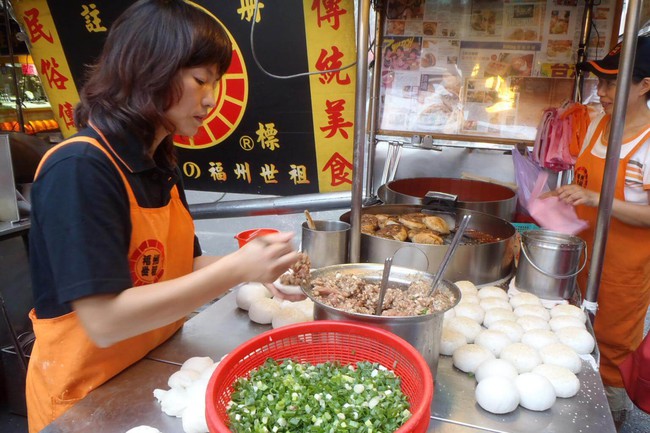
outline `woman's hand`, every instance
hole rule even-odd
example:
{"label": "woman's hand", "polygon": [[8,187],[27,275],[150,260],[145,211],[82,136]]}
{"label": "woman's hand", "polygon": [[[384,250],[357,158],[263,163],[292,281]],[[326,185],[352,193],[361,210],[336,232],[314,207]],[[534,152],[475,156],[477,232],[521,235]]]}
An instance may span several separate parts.
{"label": "woman's hand", "polygon": [[282,233],[272,234],[253,239],[233,254],[236,258],[237,265],[241,270],[245,272],[245,280],[266,283],[270,283],[274,281],[294,263],[299,259],[298,253],[291,244],[294,234],[289,232]]}
{"label": "woman's hand", "polygon": [[598,207],[599,203],[599,194],[596,192],[588,190],[575,184],[561,186],[553,192],[553,193],[563,201],[573,206],[582,205],[589,207]]}

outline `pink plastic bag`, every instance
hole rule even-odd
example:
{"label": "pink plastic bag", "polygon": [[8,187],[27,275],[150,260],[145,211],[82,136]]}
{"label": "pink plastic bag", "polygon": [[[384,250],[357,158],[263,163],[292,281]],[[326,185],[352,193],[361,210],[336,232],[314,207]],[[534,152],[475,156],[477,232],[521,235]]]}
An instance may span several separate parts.
{"label": "pink plastic bag", "polygon": [[538,198],[546,184],[548,173],[542,171],[538,177],[534,188],[528,203],[528,211],[538,224],[542,228],[566,234],[575,235],[588,227],[588,222],[578,218],[573,206],[562,201],[558,197],[554,196],[542,199]]}

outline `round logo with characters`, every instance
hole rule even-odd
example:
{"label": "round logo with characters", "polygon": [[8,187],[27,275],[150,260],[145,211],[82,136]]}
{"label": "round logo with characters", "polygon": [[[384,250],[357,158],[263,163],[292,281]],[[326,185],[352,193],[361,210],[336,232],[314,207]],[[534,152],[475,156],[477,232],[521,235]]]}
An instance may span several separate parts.
{"label": "round logo with characters", "polygon": [[584,188],[586,188],[588,183],[588,173],[586,169],[586,167],[582,166],[575,168],[575,176],[574,174],[575,182],[576,184]]}
{"label": "round logo with characters", "polygon": [[164,274],[165,257],[165,253],[163,244],[159,240],[151,239],[142,242],[139,247],[133,251],[129,259],[129,263],[132,280],[135,286],[139,286],[159,282]]}
{"label": "round logo with characters", "polygon": [[[193,137],[174,136],[174,144],[180,147],[192,149],[203,149],[219,144],[233,133],[242,120],[248,100],[248,76],[245,63],[240,49],[232,35],[224,25],[220,22],[228,34],[232,44],[232,58],[231,65],[218,84],[215,93],[216,104]],[[215,19],[219,21],[215,16],[205,9],[201,8]]]}

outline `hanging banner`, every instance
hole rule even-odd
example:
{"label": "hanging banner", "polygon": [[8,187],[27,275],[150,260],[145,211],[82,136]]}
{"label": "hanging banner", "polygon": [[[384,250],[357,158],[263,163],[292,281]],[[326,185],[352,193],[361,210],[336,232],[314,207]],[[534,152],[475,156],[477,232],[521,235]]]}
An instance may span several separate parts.
{"label": "hanging banner", "polygon": [[[341,69],[356,60],[353,0],[252,0],[224,1],[212,0],[189,2],[209,13],[225,27],[233,42],[233,62],[216,90],[217,103],[195,137],[174,137],[187,189],[210,191],[288,195],[349,190],[352,182],[355,92],[355,67]],[[73,123],[73,110],[79,100],[78,91],[83,84],[86,65],[92,64],[99,54],[111,24],[133,1],[119,0],[68,1],[64,7],[54,0],[18,0],[12,2],[17,20],[28,36],[31,53],[63,135],[67,138],[76,132]]]}

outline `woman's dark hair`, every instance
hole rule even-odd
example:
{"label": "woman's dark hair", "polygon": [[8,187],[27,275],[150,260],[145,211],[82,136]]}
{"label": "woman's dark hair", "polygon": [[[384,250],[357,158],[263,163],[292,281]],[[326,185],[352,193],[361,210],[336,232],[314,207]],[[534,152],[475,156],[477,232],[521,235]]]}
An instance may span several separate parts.
{"label": "woman's dark hair", "polygon": [[[87,80],[80,93],[80,102],[75,109],[75,123],[78,128],[85,127],[91,122],[106,134],[121,137],[127,132],[134,134],[145,143],[144,153],[148,151],[154,139],[157,127],[161,125],[171,132],[175,128],[165,117],[164,112],[180,99],[182,90],[178,72],[183,68],[217,65],[218,74],[223,75],[230,65],[232,54],[231,42],[224,28],[211,16],[197,7],[182,0],[139,0],[124,11],[112,25],[98,62],[89,68]],[[169,163],[175,163],[175,155],[170,135],[158,146]]]}

